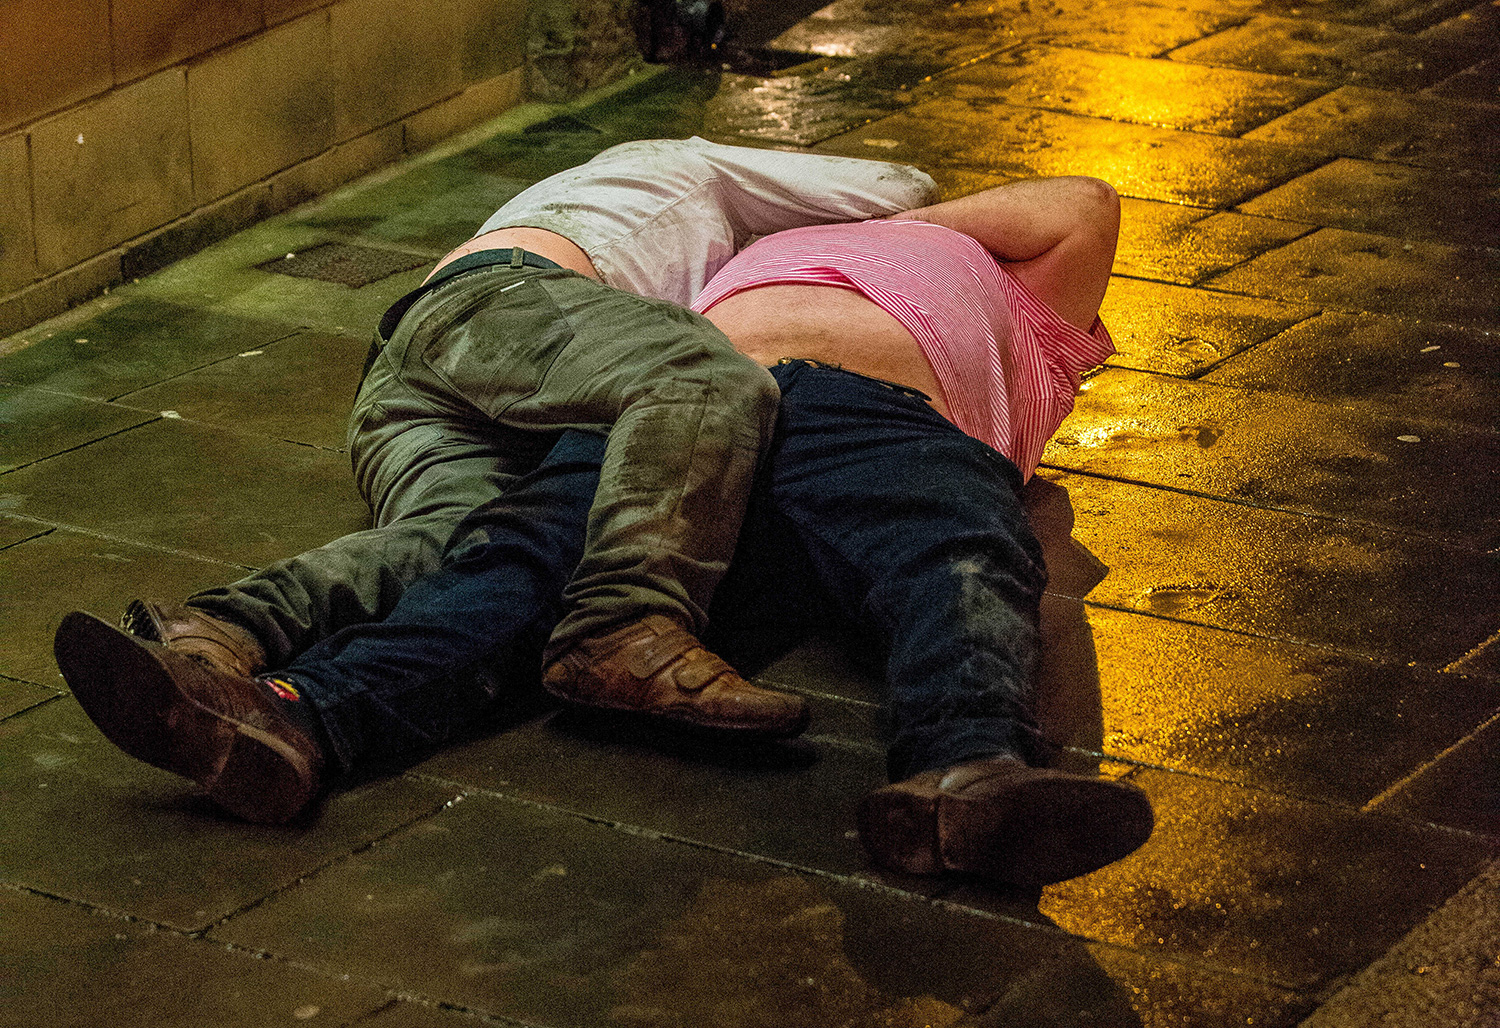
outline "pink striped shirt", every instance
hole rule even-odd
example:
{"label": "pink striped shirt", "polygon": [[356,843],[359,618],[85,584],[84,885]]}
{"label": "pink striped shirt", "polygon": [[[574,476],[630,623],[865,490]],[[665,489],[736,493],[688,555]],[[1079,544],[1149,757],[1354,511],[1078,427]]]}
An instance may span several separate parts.
{"label": "pink striped shirt", "polygon": [[943,389],[952,420],[961,430],[988,444],[1013,461],[1028,480],[1034,472],[1046,443],[1072,408],[1082,374],[1115,352],[1110,335],[1098,319],[1089,333],[1064,321],[969,236],[944,227],[914,220],[879,220],[856,223],[815,226],[778,232],[746,248],[716,274],[692,306],[703,313],[727,297],[754,287],[781,284],[820,284],[856,291],[896,319],[915,339]]}

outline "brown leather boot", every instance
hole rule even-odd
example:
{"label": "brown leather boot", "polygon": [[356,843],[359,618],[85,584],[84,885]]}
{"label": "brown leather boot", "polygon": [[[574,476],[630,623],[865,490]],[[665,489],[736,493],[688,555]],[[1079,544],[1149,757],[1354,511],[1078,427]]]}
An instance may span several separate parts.
{"label": "brown leather boot", "polygon": [[801,697],[760,688],[743,679],[726,662],[703,648],[696,638],[668,618],[654,614],[601,637],[575,645],[546,668],[542,684],[554,695],[576,705],[646,715],[683,727],[767,738],[786,738],[799,734],[809,722],[809,709]]}
{"label": "brown leather boot", "polygon": [[1013,885],[1037,887],[1089,873],[1129,854],[1146,841],[1155,823],[1150,801],[1140,789],[1127,783],[1028,766],[1015,758],[994,757],[924,773],[866,794],[857,809],[860,838],[875,861],[888,869],[915,874],[965,872]]}
{"label": "brown leather boot", "polygon": [[204,662],[160,645],[140,640],[87,613],[73,612],[64,617],[55,637],[57,665],[85,712],[111,742],[133,757],[200,783],[219,806],[251,822],[277,823],[289,820],[306,807],[320,791],[323,757],[318,744],[282,710],[266,688],[251,678],[223,673]]}
{"label": "brown leather boot", "polygon": [[137,599],[128,604],[119,626],[130,634],[145,640],[166,645],[170,649],[195,657],[224,672],[250,678],[267,670],[265,652],[259,642],[246,630],[188,606]]}

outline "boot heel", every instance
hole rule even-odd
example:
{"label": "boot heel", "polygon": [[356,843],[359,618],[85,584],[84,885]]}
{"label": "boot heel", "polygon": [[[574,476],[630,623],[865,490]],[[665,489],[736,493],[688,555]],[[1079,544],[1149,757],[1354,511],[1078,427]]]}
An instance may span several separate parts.
{"label": "boot heel", "polygon": [[913,874],[930,875],[942,870],[937,831],[937,796],[913,793],[896,785],[876,790],[863,797],[857,811],[857,825],[861,840],[876,862],[887,869]]}

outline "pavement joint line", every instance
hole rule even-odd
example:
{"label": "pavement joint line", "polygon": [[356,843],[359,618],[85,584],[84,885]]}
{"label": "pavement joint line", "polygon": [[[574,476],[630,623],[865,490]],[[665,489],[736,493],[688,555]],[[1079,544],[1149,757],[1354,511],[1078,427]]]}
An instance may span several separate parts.
{"label": "pavement joint line", "polygon": [[0,718],[0,722],[14,717],[18,717],[49,703],[71,694],[60,691],[53,687],[8,675],[0,674],[0,680],[13,683],[24,684],[51,691],[51,695],[40,697],[35,701]]}
{"label": "pavement joint line", "polygon": [[[384,990],[392,997],[392,1002],[402,1001],[417,1002],[425,1006],[471,1012],[469,1008],[405,989],[401,989],[375,978],[322,966],[259,947],[247,946],[220,938],[211,937],[208,933],[223,924],[225,918],[203,929],[192,931],[92,902],[58,895],[13,882],[0,880],[0,889],[84,910],[94,915],[129,924],[142,926],[149,932],[165,933],[195,944],[210,945],[246,958],[271,961],[330,980],[355,981]],[[473,1010],[493,1023],[521,1028],[546,1028],[537,1022],[520,1021]]]}
{"label": "pavement joint line", "polygon": [[[128,403],[122,403],[126,398],[135,394],[240,358],[241,354],[229,354],[209,360],[204,363],[147,383],[108,398],[104,402],[120,405],[128,409],[140,409]],[[285,334],[258,345],[255,349],[263,349],[275,346],[308,331],[303,327],[293,328],[289,327]]]}
{"label": "pavement joint line", "polygon": [[0,546],[0,552],[19,545],[39,539],[51,534],[57,530],[55,527],[49,527],[34,534],[7,544]]}
{"label": "pavement joint line", "polygon": [[1500,644],[1500,631],[1498,631],[1450,664],[1441,669],[1444,672],[1466,674],[1463,665],[1477,658],[1483,653],[1495,647]]}
{"label": "pavement joint line", "polygon": [[[1495,837],[1489,834],[1442,824],[1421,818],[1369,809],[1372,800],[1357,808],[1347,802],[1328,797],[1251,785],[1237,779],[1215,775],[1188,768],[1180,768],[1119,755],[1073,747],[1062,747],[1065,751],[1111,763],[1128,765],[1133,769],[1156,771],[1185,778],[1222,785],[1279,799],[1340,811],[1355,812],[1430,830],[1447,836],[1483,842]],[[1499,711],[1486,724],[1500,719]]]}
{"label": "pavement joint line", "polygon": [[[1436,766],[1450,754],[1456,751],[1490,727],[1500,723],[1500,711],[1497,711],[1467,734],[1450,745],[1414,769],[1367,802],[1360,809],[1361,813],[1378,812],[1378,808],[1395,796],[1429,769]],[[1487,836],[1477,833],[1470,833],[1482,838]]]}
{"label": "pavement joint line", "polygon": [[130,924],[143,925],[148,931],[162,932],[186,939],[199,938],[199,934],[139,915],[88,900],[60,895],[14,881],[0,880],[0,888],[17,894],[30,896],[86,911],[91,914]]}
{"label": "pavement joint line", "polygon": [[855,698],[811,689],[791,683],[776,676],[753,675],[753,680],[776,686],[781,690],[791,692],[810,698],[870,709],[878,709],[884,707],[883,703]]}
{"label": "pavement joint line", "polygon": [[462,795],[450,798],[435,806],[424,808],[405,821],[348,849],[342,850],[323,862],[300,874],[288,884],[274,889],[231,911],[197,931],[204,937],[233,919],[255,909],[288,892],[305,887],[308,882],[360,855],[369,852],[385,842],[449,808],[461,799]]}
{"label": "pavement joint line", "polygon": [[[1324,315],[1325,311],[1319,309],[1287,325],[1268,337],[1252,344],[1244,349],[1224,356],[1180,377],[1186,381],[1197,382],[1202,381],[1203,377],[1224,365],[1269,343],[1291,331],[1316,320]],[[1312,398],[1293,390],[1279,390],[1271,386],[1243,385],[1236,387],[1247,391],[1278,396],[1292,396],[1302,400],[1342,409],[1344,404]],[[1223,383],[1202,382],[1206,385]],[[1142,371],[1149,369],[1131,369]]]}
{"label": "pavement joint line", "polygon": [[[1261,510],[1336,524],[1364,528],[1394,537],[1426,540],[1465,554],[1486,554],[1491,552],[1481,544],[1468,544],[1434,533],[1410,530],[1376,522],[1284,506],[1264,503],[1162,483],[1155,483],[1104,472],[1087,470],[1044,461],[1038,467],[1072,475],[1198,498],[1231,505]],[[1133,369],[1119,369],[1142,374],[1161,374]],[[1218,383],[1202,383],[1209,386],[1222,385]],[[1223,388],[1241,389],[1237,386],[1223,386]],[[1500,434],[1499,427],[1489,434]]]}
{"label": "pavement joint line", "polygon": [[[146,425],[163,419],[159,411],[155,416],[144,421],[97,436],[77,445],[47,454],[34,460],[9,468],[0,473],[0,477],[44,463],[48,461],[86,448],[95,443],[131,432]],[[134,410],[140,413],[147,413],[136,408],[121,405],[121,409],[129,411]]]}
{"label": "pavement joint line", "polygon": [[1401,662],[1382,653],[1369,651],[1286,635],[1276,635],[1186,618],[1087,598],[1062,596],[1062,598],[1078,600],[1091,607],[1150,618],[1186,626],[1206,629],[1254,639],[1291,645],[1359,658],[1390,667],[1415,667],[1441,674],[1442,669],[1432,664],[1419,665],[1414,662]]}
{"label": "pavement joint line", "polygon": [[[54,530],[63,530],[90,538],[127,545],[143,549],[235,569],[243,574],[259,570],[254,567],[209,556],[199,553],[102,532],[69,523],[49,521],[19,512],[0,510],[0,515],[41,525],[45,525]],[[37,538],[51,533],[41,533]]]}

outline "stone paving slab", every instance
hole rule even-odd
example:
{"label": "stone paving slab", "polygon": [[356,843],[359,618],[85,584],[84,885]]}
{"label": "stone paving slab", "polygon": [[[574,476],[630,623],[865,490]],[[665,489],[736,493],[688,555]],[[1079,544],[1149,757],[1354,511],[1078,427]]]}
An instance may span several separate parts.
{"label": "stone paving slab", "polygon": [[57,696],[58,692],[32,683],[0,676],[0,720]]}
{"label": "stone paving slab", "polygon": [[[563,714],[435,755],[413,769],[439,780],[567,809],[604,822],[635,824],[652,832],[843,874],[863,871],[869,863],[853,832],[855,803],[866,792],[885,783],[885,750],[875,723],[877,709],[815,698],[808,737],[786,744],[732,750],[670,741],[644,746],[635,733],[608,726],[589,726]],[[921,892],[921,882],[904,883]]]}
{"label": "stone paving slab", "polygon": [[1331,21],[1374,26],[1387,26],[1409,32],[1416,31],[1438,23],[1472,6],[1471,0],[1347,0],[1336,5],[1317,4],[1310,7],[1301,0],[1266,0],[1255,5],[1255,9],[1267,14],[1293,16],[1313,14]]}
{"label": "stone paving slab", "polygon": [[[1177,963],[1149,957],[1125,948],[1089,943],[1080,954],[1068,950],[1056,963],[1040,964],[986,1012],[983,1023],[994,1028],[1057,1028],[1061,1025],[1087,1025],[1102,1028],[1238,1028],[1252,1024],[1258,1028],[1294,1028],[1311,1008],[1311,1001],[1295,993],[1252,978],[1219,973],[1192,962]],[[1098,963],[1098,972],[1085,973],[1092,963]]]}
{"label": "stone paving slab", "polygon": [[328,449],[341,449],[345,444],[348,415],[371,343],[368,338],[300,332],[260,348],[252,349],[164,382],[121,396],[119,403],[148,410],[172,410],[189,420]]}
{"label": "stone paving slab", "polygon": [[1320,225],[1431,241],[1492,247],[1500,244],[1500,176],[1472,173],[1452,173],[1394,163],[1341,158],[1239,206],[1247,214],[1307,220]]}
{"label": "stone paving slab", "polygon": [[87,610],[113,623],[130,600],[139,597],[183,597],[202,588],[238,579],[247,571],[245,567],[142,546],[119,539],[109,539],[43,525],[25,519],[12,519],[9,523],[26,525],[39,533],[25,542],[0,550],[0,633],[8,642],[0,654],[0,673],[59,689],[65,688],[52,656],[52,638],[64,614],[75,609]]}
{"label": "stone paving slab", "polygon": [[[1113,271],[1114,275],[1190,285],[1313,231],[1312,226],[1299,222],[1247,216],[1232,212],[1209,212],[1199,208],[1124,197],[1119,243]],[[1109,290],[1112,295],[1127,286],[1117,277]]]}
{"label": "stone paving slab", "polygon": [[1336,308],[1492,328],[1500,327],[1500,250],[1403,240],[1388,236],[1329,228],[1316,231],[1203,282],[1210,288]]}
{"label": "stone paving slab", "polygon": [[[1495,841],[1155,770],[1140,770],[1131,778],[1151,795],[1158,823],[1152,838],[1137,853],[1096,873],[1044,889],[1040,912],[1071,934],[1169,957],[1188,958],[1294,990],[1315,991],[1369,964],[1473,877],[1496,851]],[[949,901],[986,905],[986,894],[972,888],[948,894]]]}
{"label": "stone paving slab", "polygon": [[0,357],[0,382],[36,387],[105,401],[240,352],[265,346],[295,330],[281,321],[255,321],[146,297],[123,297],[118,294],[21,334],[30,345]]}
{"label": "stone paving slab", "polygon": [[1500,966],[1495,943],[1500,937],[1500,864],[1494,864],[1379,960],[1358,975],[1308,1019],[1304,1028],[1354,1028],[1377,1023],[1384,1028],[1485,1028],[1500,1005]]}
{"label": "stone paving slab", "polygon": [[928,0],[920,5],[883,3],[879,0],[837,0],[770,41],[775,47],[830,56],[850,56],[880,52],[945,54],[959,64],[1017,42],[1057,45],[1146,57],[1159,55],[1243,18],[1232,3],[1187,2],[1169,5],[1133,0],[1053,0],[1036,4],[1023,0],[952,3]]}
{"label": "stone paving slab", "polygon": [[913,88],[945,66],[939,62],[910,60],[884,54],[847,60],[820,59],[767,77],[725,75],[705,111],[704,132],[714,135],[801,145],[812,145],[897,110],[915,101]]}
{"label": "stone paving slab", "polygon": [[221,816],[192,783],[129,758],[106,741],[69,696],[0,721],[0,791],[7,813],[7,830],[0,839],[0,877],[12,885],[141,918],[184,931],[199,931],[292,885],[299,878],[443,806],[455,796],[452,790],[405,778],[389,778],[337,793],[308,821],[287,826],[255,826]]}
{"label": "stone paving slab", "polygon": [[121,917],[6,889],[0,891],[0,958],[7,971],[0,979],[0,1024],[17,1027],[46,1025],[55,1028],[95,1028],[103,1022],[121,1028],[258,1028],[272,1024],[347,1025],[388,1003],[385,993],[366,984],[336,979],[251,953],[188,937]]}
{"label": "stone paving slab", "polygon": [[1047,464],[1082,472],[1380,526],[1486,551],[1500,544],[1500,527],[1487,520],[1495,497],[1492,483],[1471,473],[1474,466],[1500,466],[1500,434],[1393,416],[1388,407],[1310,402],[1288,394],[1236,389],[1112,369],[1092,377],[1070,416],[1044,452]]}
{"label": "stone paving slab", "polygon": [[1263,15],[1172,51],[1168,56],[1174,60],[1250,70],[1263,73],[1408,90],[1420,89],[1462,69],[1468,63],[1462,54],[1453,54],[1448,47],[1409,34],[1381,28],[1309,19]]}
{"label": "stone paving slab", "polygon": [[1197,377],[1236,355],[1317,314],[1318,308],[1259,298],[1219,293],[1144,280],[1116,277],[1111,279],[1100,315],[1111,334],[1117,351],[1107,362],[1110,367],[1154,372],[1183,377]]}
{"label": "stone paving slab", "polygon": [[[1500,680],[1459,677],[1409,665],[1402,661],[1380,660],[1149,617],[1143,614],[1089,606],[1088,621],[1097,651],[1104,721],[1104,754],[1272,792],[1358,808],[1417,774],[1486,721],[1500,704]],[[1382,810],[1460,829],[1475,830],[1474,812],[1414,803],[1408,807],[1382,806]],[[1451,790],[1457,777],[1431,782],[1430,793],[1451,798],[1474,790]]]}
{"label": "stone paving slab", "polygon": [[1332,86],[1313,80],[1073,49],[1022,45],[948,73],[926,90],[964,101],[1002,99],[1009,104],[1202,133],[1238,136],[1328,92]]}
{"label": "stone paving slab", "polygon": [[1494,427],[1495,400],[1493,383],[1500,374],[1500,341],[1493,332],[1380,316],[1330,312],[1303,322],[1209,371],[1202,380],[1253,389],[1268,389],[1310,399],[1342,404],[1383,405],[1392,417],[1398,413],[1424,422],[1439,421],[1483,431]]}
{"label": "stone paving slab", "polygon": [[29,539],[42,535],[49,531],[48,527],[26,519],[7,517],[0,514],[0,551]]}
{"label": "stone paving slab", "polygon": [[360,1028],[476,1028],[480,1025],[493,1024],[493,1021],[483,1021],[472,1015],[449,1008],[403,999],[391,1003],[367,1020],[360,1021]]}
{"label": "stone paving slab", "polygon": [[1500,593],[1500,565],[1473,551],[1358,525],[1213,500],[1188,494],[1079,475],[1063,475],[1079,514],[1077,537],[1112,569],[1109,575],[1088,597],[1092,603],[1285,641],[1299,642],[1441,668],[1494,633],[1492,597]]}
{"label": "stone paving slab", "polygon": [[1091,173],[1110,182],[1125,196],[1210,207],[1229,207],[1323,163],[1328,158],[1303,149],[1017,107],[997,102],[963,101],[944,97],[919,103],[870,125],[818,145],[819,151],[892,160],[917,160],[919,155],[935,154],[943,165],[1019,177]]}
{"label": "stone paving slab", "polygon": [[212,939],[278,954],[329,974],[348,973],[418,997],[493,1016],[549,1025],[716,1023],[715,1008],[747,1025],[857,1023],[924,999],[949,1011],[947,1024],[966,1009],[983,1009],[1029,964],[1057,953],[1058,941],[1011,923],[954,912],[887,893],[789,873],[785,869],[564,815],[552,809],[472,796],[440,814],[359,854],[209,931]]}
{"label": "stone paving slab", "polygon": [[[1500,713],[1496,713],[1472,733],[1449,748],[1371,801],[1370,807],[1384,813],[1453,826],[1474,833],[1500,838],[1500,780],[1494,772],[1500,764]],[[1453,687],[1467,691],[1480,686],[1489,679],[1461,681]]]}
{"label": "stone paving slab", "polygon": [[1431,94],[1449,99],[1492,103],[1500,103],[1500,57],[1485,60],[1429,88]]}
{"label": "stone paving slab", "polygon": [[[289,218],[277,218],[251,227],[195,255],[192,260],[180,261],[118,291],[113,295],[157,300],[257,323],[290,324],[290,329],[300,328],[340,335],[366,336],[383,312],[397,299],[418,285],[430,270],[425,265],[393,275],[357,289],[336,283],[283,275],[262,269],[260,265],[329,241],[328,234]],[[216,356],[226,357],[258,346],[241,345]]]}
{"label": "stone paving slab", "polygon": [[4,433],[3,447],[0,451],[0,474],[85,444],[93,439],[143,424],[155,416],[143,412],[42,390],[0,385],[0,428]]}
{"label": "stone paving slab", "polygon": [[1246,140],[1259,140],[1349,157],[1400,162],[1424,167],[1478,172],[1493,182],[1494,170],[1500,163],[1500,107],[1464,103],[1423,95],[1412,95],[1347,85],[1245,134]]}
{"label": "stone paving slab", "polygon": [[501,205],[530,184],[531,179],[484,172],[475,168],[473,158],[469,154],[410,170],[405,174],[361,190],[338,192],[291,213],[287,221],[337,236],[356,236],[372,242],[380,241],[410,249],[424,249],[438,256],[473,235],[475,228]]}
{"label": "stone paving slab", "polygon": [[257,568],[368,525],[368,513],[354,486],[344,454],[292,444],[269,444],[261,438],[183,420],[162,418],[130,432],[113,435],[82,448],[10,473],[0,481],[0,507],[25,515],[102,534]]}

